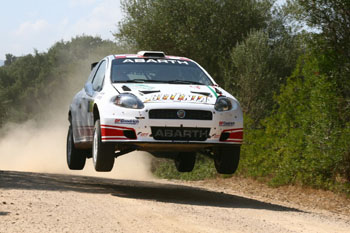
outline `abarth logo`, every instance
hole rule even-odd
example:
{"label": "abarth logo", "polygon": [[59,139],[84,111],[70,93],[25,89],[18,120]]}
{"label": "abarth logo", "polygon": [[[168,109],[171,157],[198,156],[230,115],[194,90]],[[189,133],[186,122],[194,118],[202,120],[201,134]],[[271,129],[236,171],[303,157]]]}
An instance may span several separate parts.
{"label": "abarth logo", "polygon": [[207,138],[208,136],[208,131],[204,130],[174,130],[170,129],[160,130],[161,129],[157,130],[154,136],[156,138],[160,137],[173,138],[182,138],[186,139],[195,138]]}
{"label": "abarth logo", "polygon": [[186,61],[177,60],[159,59],[126,59],[122,62],[125,63],[154,63],[161,64],[159,63],[173,64],[188,65],[190,64]]}

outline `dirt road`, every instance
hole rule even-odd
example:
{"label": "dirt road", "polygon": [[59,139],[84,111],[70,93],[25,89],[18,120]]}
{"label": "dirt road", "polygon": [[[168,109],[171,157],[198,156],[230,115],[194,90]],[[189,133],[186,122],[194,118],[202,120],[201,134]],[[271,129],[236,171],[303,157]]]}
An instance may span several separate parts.
{"label": "dirt road", "polygon": [[144,232],[267,232],[350,232],[350,218],[329,213],[323,214],[292,207],[290,205],[274,204],[268,202],[233,194],[229,191],[214,190],[197,187],[193,184],[172,183],[165,181],[143,181],[121,180],[80,176],[50,174],[7,171],[0,171],[0,232]]}

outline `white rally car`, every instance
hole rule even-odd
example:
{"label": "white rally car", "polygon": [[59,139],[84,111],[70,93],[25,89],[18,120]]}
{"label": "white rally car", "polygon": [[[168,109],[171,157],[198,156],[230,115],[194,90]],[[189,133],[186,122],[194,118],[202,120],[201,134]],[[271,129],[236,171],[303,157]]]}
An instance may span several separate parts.
{"label": "white rally car", "polygon": [[115,158],[135,150],[147,151],[157,157],[169,158],[174,160],[178,172],[189,172],[193,170],[197,152],[213,158],[217,172],[225,174],[233,174],[239,165],[240,149],[243,139],[243,115],[238,101],[230,94],[218,86],[206,71],[194,61],[183,57],[166,56],[163,52],[149,51],[142,51],[134,55],[111,55],[104,58],[99,62],[92,64],[92,71],[83,89],[75,95],[69,110],[69,120],[70,124],[67,139],[67,162],[70,169],[79,170],[84,168],[86,158],[92,157],[95,171],[110,171],[113,167]]}

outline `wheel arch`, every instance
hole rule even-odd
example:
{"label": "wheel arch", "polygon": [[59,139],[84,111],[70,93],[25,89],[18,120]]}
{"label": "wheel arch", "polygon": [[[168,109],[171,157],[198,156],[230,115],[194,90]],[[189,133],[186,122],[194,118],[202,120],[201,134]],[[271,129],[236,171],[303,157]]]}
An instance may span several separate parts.
{"label": "wheel arch", "polygon": [[100,119],[99,109],[98,108],[97,104],[94,104],[93,111],[93,122],[95,122]]}

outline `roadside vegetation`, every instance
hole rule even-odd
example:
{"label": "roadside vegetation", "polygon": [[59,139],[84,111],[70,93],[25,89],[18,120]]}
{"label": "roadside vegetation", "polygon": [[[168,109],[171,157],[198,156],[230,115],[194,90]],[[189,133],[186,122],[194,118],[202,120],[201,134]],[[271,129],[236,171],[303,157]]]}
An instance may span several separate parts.
{"label": "roadside vegetation", "polygon": [[[7,55],[5,65],[0,68],[0,123],[4,124],[8,119],[12,121],[21,121],[34,117],[55,97],[51,95],[53,89],[69,87],[68,72],[80,65],[87,65],[95,59],[111,53],[142,50],[160,50],[170,54],[193,58],[209,71],[219,84],[236,96],[240,102],[245,115],[245,134],[238,174],[255,178],[273,185],[297,184],[343,192],[350,194],[350,2],[341,0],[291,0],[282,6],[275,5],[273,0],[172,0],[123,0],[125,17],[119,25],[119,31],[115,33],[116,43],[89,36],[77,37],[68,42],[58,42],[46,52],[22,57]],[[217,176],[211,160],[199,156],[195,169],[192,173],[182,174],[177,173],[171,161],[156,160],[153,167],[154,173],[161,177],[181,179],[203,179]],[[87,76],[89,69],[75,70],[76,74]]]}
{"label": "roadside vegetation", "polygon": [[0,125],[4,125],[7,121],[16,122],[22,122],[33,118],[40,120],[48,109],[54,109],[62,105],[62,100],[68,94],[76,93],[79,89],[71,90],[77,87],[81,88],[90,72],[90,64],[94,62],[102,57],[112,53],[127,52],[126,48],[122,49],[113,42],[100,39],[102,38],[87,36],[79,36],[67,41],[60,41],[55,44],[45,52],[34,51],[34,54],[30,54],[20,57],[16,57],[11,54],[6,55],[5,65],[0,68]]}

